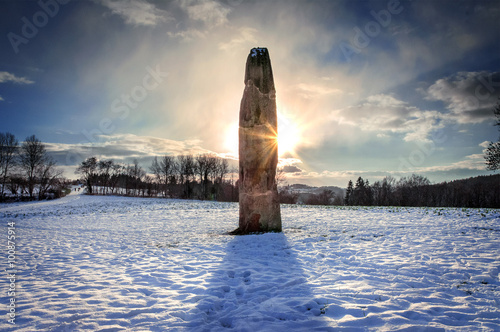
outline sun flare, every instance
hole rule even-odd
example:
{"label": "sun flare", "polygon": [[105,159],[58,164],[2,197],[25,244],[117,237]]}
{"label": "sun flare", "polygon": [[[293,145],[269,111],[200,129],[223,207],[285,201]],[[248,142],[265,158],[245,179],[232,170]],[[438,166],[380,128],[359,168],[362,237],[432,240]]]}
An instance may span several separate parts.
{"label": "sun flare", "polygon": [[234,158],[238,158],[239,151],[238,148],[239,140],[238,135],[238,131],[239,127],[237,122],[230,124],[226,129],[224,144],[224,148],[228,151],[228,154],[233,156]]}
{"label": "sun flare", "polygon": [[[278,153],[280,157],[289,154],[295,155],[295,151],[298,145],[301,141],[301,133],[298,126],[291,118],[284,115],[285,113],[277,112],[278,120],[278,135],[277,139],[278,149]],[[233,123],[228,126],[225,131],[224,147],[228,154],[238,158],[238,123]]]}
{"label": "sun flare", "polygon": [[278,153],[280,157],[286,154],[295,154],[296,147],[300,142],[301,137],[299,127],[289,118],[279,111],[278,112]]}

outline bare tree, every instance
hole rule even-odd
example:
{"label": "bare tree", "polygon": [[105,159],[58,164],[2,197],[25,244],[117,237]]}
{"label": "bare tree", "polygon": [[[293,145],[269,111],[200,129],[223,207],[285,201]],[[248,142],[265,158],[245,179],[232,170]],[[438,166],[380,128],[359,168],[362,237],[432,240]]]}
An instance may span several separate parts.
{"label": "bare tree", "polygon": [[195,158],[196,163],[195,166],[195,170],[198,175],[199,175],[200,179],[199,179],[201,186],[202,190],[201,191],[201,199],[207,199],[208,174],[210,170],[209,161],[208,162],[209,155],[205,154],[201,154],[203,155],[197,155]]}
{"label": "bare tree", "polygon": [[90,194],[93,194],[93,188],[97,173],[98,162],[96,157],[90,157],[83,161],[82,162],[75,172],[77,174],[81,174],[83,177],[83,179],[87,188],[87,192]]}
{"label": "bare tree", "polygon": [[118,191],[117,187],[124,168],[122,165],[115,163],[111,166],[111,172],[109,184],[110,188],[111,194],[115,194],[115,190]]}
{"label": "bare tree", "polygon": [[98,172],[98,181],[101,188],[101,194],[107,194],[108,192],[110,177],[110,172],[114,163],[113,160],[101,160],[97,162]]}
{"label": "bare tree", "polygon": [[229,170],[229,164],[227,159],[219,158],[218,159],[216,167],[217,177],[217,182],[219,183],[223,183],[226,175],[228,174]]}
{"label": "bare tree", "polygon": [[0,196],[0,200],[3,200],[4,191],[7,184],[7,179],[11,168],[14,164],[14,160],[16,153],[18,150],[18,141],[13,134],[6,132],[8,133],[0,133],[0,173],[1,181]]}
{"label": "bare tree", "polygon": [[20,166],[24,172],[27,183],[28,192],[30,199],[34,199],[34,191],[37,180],[37,172],[39,172],[41,168],[47,164],[48,160],[45,147],[40,140],[39,140],[33,135],[26,138],[25,142],[22,143],[19,159]]}
{"label": "bare tree", "polygon": [[286,173],[284,167],[280,167],[277,169],[276,176],[276,183],[278,187],[281,187],[286,185],[287,181],[286,177]]}
{"label": "bare tree", "polygon": [[178,155],[179,170],[179,174],[181,183],[184,184],[184,189],[183,198],[191,198],[192,190],[190,184],[191,180],[195,173],[195,163],[193,155]]}
{"label": "bare tree", "polygon": [[335,198],[335,194],[332,190],[325,189],[320,192],[320,193],[316,194],[312,194],[305,200],[305,204],[312,205],[332,205]]}
{"label": "bare tree", "polygon": [[161,158],[159,162],[157,157],[155,157],[150,168],[151,172],[156,176],[157,181],[163,189],[164,194],[162,196],[167,197],[169,193],[169,184],[173,175],[175,174],[176,165],[174,157],[165,155]]}
{"label": "bare tree", "polygon": [[215,168],[214,172],[215,176],[214,182],[215,190],[215,199],[220,201],[221,197],[221,192],[223,188],[224,180],[229,171],[229,164],[227,159],[221,158],[217,158],[215,164]]}
{"label": "bare tree", "polygon": [[215,155],[211,154],[202,154],[195,157],[196,165],[195,169],[197,173],[200,177],[200,182],[202,190],[201,195],[201,199],[207,199],[209,195],[209,182],[215,183],[217,176],[217,169],[218,159]]}
{"label": "bare tree", "polygon": [[134,190],[133,195],[136,196],[139,194],[139,190],[143,179],[146,175],[146,173],[139,164],[138,160],[134,158],[133,165],[127,167],[127,174],[129,178],[132,183],[132,187]]}
{"label": "bare tree", "polygon": [[22,175],[20,174],[11,174],[9,177],[9,182],[8,187],[12,194],[13,195],[17,196],[21,195],[22,196],[26,191],[27,185],[26,181]]}
{"label": "bare tree", "polygon": [[39,181],[39,190],[38,192],[39,200],[44,198],[44,196],[48,193],[49,189],[56,187],[56,185],[59,185],[59,180],[62,175],[62,171],[55,169],[55,162],[51,158],[47,158],[47,160],[42,166],[38,168],[37,173],[37,177]]}
{"label": "bare tree", "polygon": [[235,181],[235,175],[237,180],[238,179],[239,171],[239,169],[233,166],[229,171],[230,177],[230,201],[235,202],[237,202],[239,198],[239,190],[238,186],[239,186],[238,180]]}

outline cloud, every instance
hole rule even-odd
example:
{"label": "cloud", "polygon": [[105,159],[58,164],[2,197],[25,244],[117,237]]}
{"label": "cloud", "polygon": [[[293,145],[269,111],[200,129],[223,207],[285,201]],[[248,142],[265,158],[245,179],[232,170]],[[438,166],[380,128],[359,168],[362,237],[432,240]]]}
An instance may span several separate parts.
{"label": "cloud", "polygon": [[488,147],[490,143],[489,141],[485,141],[481,143],[480,142],[479,146],[485,148],[485,149],[488,148]]}
{"label": "cloud", "polygon": [[0,83],[4,83],[11,82],[18,84],[31,84],[35,83],[35,82],[24,77],[19,77],[14,74],[7,72],[3,71],[1,72],[0,73]]}
{"label": "cloud", "polygon": [[204,38],[206,35],[206,33],[202,31],[195,29],[187,29],[189,30],[185,30],[174,32],[168,31],[167,34],[169,37],[178,38],[185,42],[189,42],[195,39]]}
{"label": "cloud", "polygon": [[255,35],[258,31],[256,29],[248,27],[242,27],[237,30],[239,34],[234,37],[228,42],[219,42],[219,49],[226,51],[228,51],[245,44],[255,44],[257,41]]}
{"label": "cloud", "polygon": [[484,171],[486,168],[484,156],[483,154],[472,154],[464,157],[464,159],[447,165],[442,165],[426,167],[422,167],[415,169],[419,173],[444,172],[456,172],[460,170],[467,170]]}
{"label": "cloud", "polygon": [[4,99],[1,95],[0,97],[0,101],[4,101]]}
{"label": "cloud", "polygon": [[334,111],[330,114],[330,118],[340,124],[345,124],[358,127],[365,131],[375,132],[380,137],[386,137],[388,133],[397,133],[404,134],[404,141],[427,141],[431,132],[444,126],[440,121],[442,117],[440,113],[436,111],[429,111],[421,110],[389,95],[383,94],[369,96],[363,103],[357,105]]}
{"label": "cloud", "polygon": [[212,153],[213,152],[201,147],[201,141],[197,140],[186,140],[182,141],[145,136],[139,136],[131,134],[118,134],[116,135],[99,135],[100,141],[96,143],[64,144],[62,143],[45,143],[47,150],[58,162],[58,164],[68,166],[77,165],[83,160],[88,157],[95,156],[101,159],[112,159],[117,162],[130,162],[134,159],[142,159],[164,155],[171,155]]}
{"label": "cloud", "polygon": [[186,0],[180,2],[180,6],[186,11],[190,19],[203,22],[208,28],[212,28],[227,23],[227,16],[230,12],[232,10],[223,6],[218,2],[211,0]]}
{"label": "cloud", "polygon": [[482,71],[478,72],[459,72],[454,75],[440,79],[423,91],[426,99],[440,101],[444,102],[449,111],[448,118],[459,123],[479,123],[491,119],[493,115],[492,110],[500,95],[500,72],[495,72]]}
{"label": "cloud", "polygon": [[317,84],[312,84],[300,83],[295,86],[298,92],[298,95],[306,99],[311,99],[329,95],[336,95],[344,93],[341,89],[328,87],[328,86]]}
{"label": "cloud", "polygon": [[284,166],[280,169],[285,173],[301,173],[302,171],[301,169],[296,166],[292,166],[286,165],[288,166]]}
{"label": "cloud", "polygon": [[156,8],[156,6],[146,1],[142,0],[101,0],[101,4],[109,8],[112,12],[114,14],[121,16],[127,24],[138,26],[154,26],[162,22],[165,22],[173,19],[167,11]]}
{"label": "cloud", "polygon": [[[179,31],[168,31],[167,35],[174,38],[177,38],[184,42],[189,42],[195,39],[206,38],[209,30],[226,24],[228,23],[227,15],[231,12],[231,9],[225,7],[216,1],[210,0],[187,0],[177,2],[181,12],[178,13],[180,17],[187,15],[187,18],[181,18],[177,26]],[[235,44],[237,40],[228,43],[227,47]],[[241,30],[245,36],[250,30]]]}

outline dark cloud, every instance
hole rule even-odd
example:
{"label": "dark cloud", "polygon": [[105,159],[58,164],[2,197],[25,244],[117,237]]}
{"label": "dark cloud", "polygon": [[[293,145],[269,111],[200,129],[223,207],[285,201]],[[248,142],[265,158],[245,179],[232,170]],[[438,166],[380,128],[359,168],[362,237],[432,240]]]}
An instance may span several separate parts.
{"label": "dark cloud", "polygon": [[492,110],[500,96],[500,72],[495,72],[481,71],[479,72],[461,72],[438,80],[425,90],[426,98],[430,100],[435,100],[444,102],[448,110],[450,110],[449,118],[460,123],[479,123],[490,119],[493,115]]}
{"label": "dark cloud", "polygon": [[301,173],[302,171],[301,169],[296,166],[292,165],[287,165],[282,167],[283,172],[288,173]]}
{"label": "dark cloud", "polygon": [[96,156],[100,159],[112,159],[117,162],[126,163],[133,161],[134,159],[143,160],[150,160],[153,156],[171,155],[211,153],[212,152],[199,146],[200,141],[194,140],[177,141],[152,137],[131,135],[102,135],[100,143],[86,144],[70,144],[46,143],[47,151],[52,155],[59,165],[72,166],[80,164],[82,160],[92,156]]}

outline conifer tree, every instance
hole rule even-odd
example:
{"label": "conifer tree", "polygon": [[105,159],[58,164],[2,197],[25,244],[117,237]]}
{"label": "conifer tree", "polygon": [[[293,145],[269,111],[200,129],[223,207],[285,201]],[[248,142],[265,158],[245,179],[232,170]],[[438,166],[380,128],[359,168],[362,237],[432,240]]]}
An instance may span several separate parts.
{"label": "conifer tree", "polygon": [[[490,170],[500,170],[500,136],[498,142],[490,142],[490,143],[486,151],[485,157],[486,161],[487,169]],[[499,126],[500,131],[500,100],[494,109],[494,113],[497,119],[496,120],[495,126]]]}

